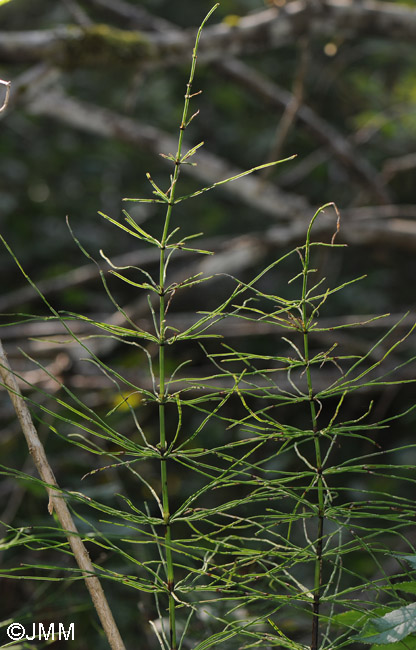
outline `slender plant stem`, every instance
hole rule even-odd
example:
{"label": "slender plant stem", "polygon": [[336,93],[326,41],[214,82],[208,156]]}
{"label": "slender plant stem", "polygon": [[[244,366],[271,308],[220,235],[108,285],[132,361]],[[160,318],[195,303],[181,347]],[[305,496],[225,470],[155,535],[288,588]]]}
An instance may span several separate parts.
{"label": "slender plant stem", "polygon": [[319,628],[320,600],[322,580],[322,566],[323,562],[322,553],[323,543],[324,513],[324,488],[322,476],[322,459],[320,445],[319,432],[317,422],[317,415],[310,366],[309,339],[309,326],[308,319],[307,298],[308,276],[310,264],[310,238],[312,225],[318,213],[316,213],[310,224],[307,234],[305,249],[305,255],[303,265],[302,310],[304,359],[307,381],[311,418],[314,435],[315,456],[317,477],[318,505],[318,517],[317,534],[315,550],[314,593],[312,627],[311,650],[317,650],[319,641]]}
{"label": "slender plant stem", "polygon": [[175,158],[175,165],[170,187],[167,193],[169,199],[166,212],[162,237],[160,243],[159,280],[159,444],[161,456],[160,470],[161,476],[163,518],[165,529],[165,547],[167,587],[169,596],[169,614],[170,650],[176,650],[177,646],[176,633],[176,620],[174,590],[175,586],[175,579],[172,549],[172,538],[170,518],[169,488],[168,484],[167,463],[166,410],[166,378],[165,355],[166,329],[166,273],[167,269],[166,248],[173,206],[175,202],[176,187],[180,172],[180,168],[182,161],[182,153],[183,135],[186,128],[193,116],[188,120],[189,104],[192,97],[192,85],[195,73],[199,40],[203,26],[218,5],[215,5],[206,16],[197,33],[192,59],[191,69],[186,91],[183,112],[179,132],[177,152]]}
{"label": "slender plant stem", "polygon": [[[312,380],[310,371],[309,358],[308,331],[304,331],[304,355],[309,397],[310,410],[314,436],[318,498],[318,520],[316,546],[315,552],[314,591],[311,650],[318,650],[319,628],[320,598],[320,594],[322,582],[322,554],[323,538],[324,516],[324,489],[322,477],[322,463],[316,409],[314,401]],[[306,318],[303,323],[306,324]]]}

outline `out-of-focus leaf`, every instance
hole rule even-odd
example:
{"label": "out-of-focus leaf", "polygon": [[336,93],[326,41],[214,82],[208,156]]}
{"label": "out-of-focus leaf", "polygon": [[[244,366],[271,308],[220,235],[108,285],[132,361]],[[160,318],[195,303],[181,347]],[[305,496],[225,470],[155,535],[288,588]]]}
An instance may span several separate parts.
{"label": "out-of-focus leaf", "polygon": [[[388,645],[388,650],[416,650],[416,636],[411,636],[407,637],[405,641],[401,641],[394,643]],[[385,650],[385,645],[380,644],[376,644],[372,646],[370,650]]]}
{"label": "out-of-focus leaf", "polygon": [[352,639],[365,643],[386,645],[400,641],[416,631],[416,602],[406,606],[390,612],[380,618],[371,618],[361,633]]}
{"label": "out-of-focus leaf", "polygon": [[396,558],[400,560],[404,560],[409,563],[412,568],[416,570],[416,555],[395,555]]}

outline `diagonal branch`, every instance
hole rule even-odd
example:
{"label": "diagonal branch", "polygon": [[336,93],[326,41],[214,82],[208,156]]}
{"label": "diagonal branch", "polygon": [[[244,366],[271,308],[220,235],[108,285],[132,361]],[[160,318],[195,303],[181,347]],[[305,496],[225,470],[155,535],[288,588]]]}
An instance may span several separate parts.
{"label": "diagonal branch", "polygon": [[142,29],[148,31],[171,31],[175,26],[167,20],[158,16],[154,16],[144,8],[140,6],[133,5],[124,0],[85,0],[88,4],[103,10],[110,17],[115,17],[124,21],[133,28]]}
{"label": "diagonal branch", "polygon": [[[303,104],[299,93],[293,94],[266,78],[246,64],[232,57],[216,61],[216,68],[222,73],[257,96],[262,98],[272,107],[276,107],[283,110],[288,119],[297,119],[306,126],[313,135],[336,159],[346,170],[354,181],[372,194],[375,200],[380,203],[390,203],[389,197],[384,180],[367,160],[360,155],[342,134],[320,117],[309,107]],[[89,0],[92,5],[106,8],[111,14],[136,25],[154,31],[167,32],[181,34],[181,30],[175,25],[165,20],[153,16],[144,9],[135,7],[121,0]]]}
{"label": "diagonal branch", "polygon": [[[303,35],[311,34],[315,38],[332,37],[335,32],[342,37],[381,37],[389,40],[414,42],[416,34],[416,9],[378,0],[323,0],[317,4],[306,0],[296,0],[280,9],[274,8],[258,12],[242,18],[233,27],[223,23],[206,28],[201,40],[198,58],[202,61],[212,61],[227,57],[274,49],[289,45]],[[14,62],[52,60],[58,65],[71,68],[82,65],[94,66],[146,64],[150,62],[168,65],[176,64],[186,60],[193,45],[195,29],[180,32],[164,30],[163,34],[117,29],[107,25],[82,26],[67,26],[46,30],[11,32],[0,32],[0,62]]]}
{"label": "diagonal branch", "polygon": [[[306,105],[302,103],[297,109],[297,118],[305,125],[318,141],[322,143],[360,185],[372,194],[380,203],[389,203],[390,199],[383,180],[369,162],[359,154],[343,135]],[[218,64],[220,70],[246,88],[257,96],[261,96],[271,106],[288,110],[294,101],[293,95],[288,91],[278,86],[244,63],[236,59],[231,59]]]}
{"label": "diagonal branch", "polygon": [[[107,137],[112,137],[143,148],[155,154],[168,153],[175,150],[176,142],[173,137],[152,126],[144,124],[111,111],[94,105],[74,100],[59,92],[43,92],[28,105],[29,112],[58,119],[76,128]],[[258,176],[252,175],[221,186],[224,191],[275,219],[288,219],[302,214],[309,209],[306,200],[299,196],[283,192],[270,183],[266,183]],[[220,180],[238,175],[243,171],[232,166],[216,155],[200,150],[197,158],[198,162],[197,166],[186,165],[182,166],[182,172],[208,184],[213,184]],[[191,149],[190,144],[184,144],[185,148]]]}
{"label": "diagonal branch", "polygon": [[54,510],[65,533],[77,563],[84,575],[85,582],[109,643],[112,650],[125,650],[125,648],[100,582],[96,576],[94,568],[87,551],[83,543],[64,499],[60,491],[41,442],[32,421],[30,413],[22,396],[15,376],[12,371],[0,340],[0,375],[13,404],[28,446],[29,450],[42,481],[46,484],[49,497],[48,511],[51,515]]}
{"label": "diagonal branch", "polygon": [[[416,251],[416,205],[382,205],[342,210],[342,216],[350,226],[343,231],[343,238],[347,243],[362,244],[386,244],[412,251]],[[306,212],[304,217],[287,223],[274,226],[262,233],[252,232],[249,238],[244,236],[245,241],[251,240],[254,248],[246,253],[245,260],[249,259],[255,262],[257,257],[253,254],[260,246],[272,250],[297,245],[301,242],[306,228],[309,222],[309,216]],[[37,287],[44,296],[61,293],[69,288],[80,286],[99,280],[99,274],[96,266],[90,263],[53,277],[37,281]],[[235,259],[234,250],[241,247],[241,237],[231,238],[227,237],[214,237],[198,240],[201,248],[218,252],[214,259],[221,259],[221,255],[228,261]],[[38,294],[34,292],[33,287],[27,285],[0,296],[0,313],[10,312],[25,303],[30,303],[39,298]],[[139,265],[145,269],[157,261],[157,250],[139,248],[134,251],[116,256],[112,260],[116,266],[132,266]],[[322,219],[315,227],[321,234],[332,233],[334,221]],[[183,251],[178,250],[175,257],[176,261],[184,255]],[[236,268],[233,273],[238,274],[242,268]]]}

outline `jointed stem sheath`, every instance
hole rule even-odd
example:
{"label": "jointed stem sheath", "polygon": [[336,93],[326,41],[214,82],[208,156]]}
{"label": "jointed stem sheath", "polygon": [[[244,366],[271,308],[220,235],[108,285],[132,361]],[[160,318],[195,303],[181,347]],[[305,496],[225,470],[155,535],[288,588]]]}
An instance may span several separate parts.
{"label": "jointed stem sheath", "polygon": [[319,623],[322,576],[322,560],[324,517],[324,488],[322,474],[322,460],[316,409],[310,365],[309,342],[309,324],[307,302],[308,275],[310,268],[310,238],[312,225],[319,212],[319,210],[312,220],[307,233],[303,266],[302,307],[303,341],[303,351],[308,391],[312,427],[314,434],[315,459],[317,476],[316,480],[318,496],[317,534],[315,547],[314,593],[312,628],[311,650],[317,650],[319,642]]}
{"label": "jointed stem sheath", "polygon": [[162,237],[160,243],[159,276],[159,393],[159,445],[161,457],[160,464],[162,497],[163,519],[165,530],[165,550],[167,589],[169,596],[169,616],[170,650],[176,650],[177,646],[176,633],[176,621],[174,592],[175,582],[170,514],[169,491],[167,469],[166,405],[166,382],[165,353],[166,331],[166,274],[167,268],[166,249],[173,206],[175,202],[176,185],[179,177],[182,155],[182,147],[184,130],[189,122],[188,115],[192,86],[196,65],[198,44],[203,26],[218,5],[215,5],[206,16],[197,33],[193,54],[190,74],[187,86],[175,160],[174,172],[171,178],[171,184],[167,194],[168,200]]}

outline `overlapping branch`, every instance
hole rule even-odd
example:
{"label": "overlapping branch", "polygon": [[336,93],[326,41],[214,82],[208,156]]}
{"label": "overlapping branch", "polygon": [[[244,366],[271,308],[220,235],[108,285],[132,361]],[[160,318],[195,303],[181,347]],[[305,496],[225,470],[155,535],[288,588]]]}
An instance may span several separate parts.
{"label": "overlapping branch", "polygon": [[[281,109],[286,113],[294,104],[298,105],[296,111],[296,117],[326,149],[343,167],[355,182],[371,194],[376,201],[382,203],[391,203],[390,198],[383,179],[373,167],[351,144],[337,129],[315,113],[310,107],[301,102],[297,102],[292,93],[280,87],[274,82],[264,77],[252,67],[233,57],[229,56],[216,62],[216,66],[219,72],[231,79],[257,97],[262,98],[270,107]],[[175,25],[165,20],[155,17],[142,8],[134,7],[122,0],[115,3],[110,0],[90,0],[91,5],[106,9],[110,14],[141,28],[157,32],[174,34],[178,37],[182,32]]]}
{"label": "overlapping branch", "polygon": [[[416,12],[399,6],[365,0],[358,5],[348,0],[330,0],[320,3],[308,3],[296,0],[280,10],[272,9],[241,18],[235,26],[231,27],[223,23],[206,29],[202,39],[200,58],[215,58],[219,71],[261,98],[272,107],[285,110],[294,102],[291,93],[261,75],[251,67],[230,55],[253,51],[253,39],[260,38],[263,47],[280,47],[289,33],[298,37],[301,33],[317,35],[326,30],[334,30],[341,36],[344,28],[361,30],[371,17],[371,28],[375,30],[380,22],[380,30],[386,19],[395,18],[392,24],[397,25],[404,21],[410,30]],[[0,57],[12,62],[41,59],[56,66],[103,65],[134,62],[135,68],[142,62],[174,63],[188,56],[193,31],[179,29],[174,25],[125,2],[115,4],[108,0],[91,0],[91,5],[103,8],[124,20],[134,21],[134,25],[150,31],[122,30],[105,25],[92,25],[65,27],[44,31],[0,34]],[[391,203],[384,179],[341,133],[306,105],[298,106],[296,117],[340,164],[354,182],[368,192],[377,203]],[[132,129],[126,117],[107,114],[101,109],[81,104],[71,104],[72,100],[61,95],[49,95],[43,101],[38,91],[37,111],[52,115],[47,105],[50,98],[54,107],[59,109],[54,116],[81,128],[86,127],[113,138],[117,130],[120,135],[134,132],[132,141],[138,144],[162,139],[166,142],[167,137],[149,127],[139,135],[137,122]],[[269,213],[272,204],[276,207],[276,188],[267,186],[258,191],[250,181],[247,186],[247,199],[255,197],[253,206]],[[213,182],[222,175],[219,160],[205,153],[198,169],[186,169],[190,173]],[[287,199],[288,212],[306,208],[306,202],[280,192],[276,215],[282,216],[278,206]],[[229,187],[241,194],[242,183]],[[229,166],[224,164],[225,175],[229,175]],[[388,38],[395,37],[396,32],[385,34]],[[159,146],[160,152],[173,148]],[[88,118],[86,114],[93,111],[94,119]],[[232,52],[220,48],[234,48]]]}
{"label": "overlapping branch", "polygon": [[[366,36],[386,38],[390,40],[414,42],[416,35],[416,10],[409,7],[376,0],[324,0],[315,3],[308,0],[297,0],[280,9],[275,8],[259,12],[243,17],[233,26],[222,23],[205,29],[201,42],[199,56],[200,61],[212,61],[227,57],[279,48],[292,43],[302,35],[311,34],[315,37],[331,37],[335,32],[338,36],[359,38]],[[155,63],[170,65],[186,60],[193,43],[194,29],[179,33],[175,30],[158,33],[122,30],[105,25],[82,26],[67,26],[46,30],[15,32],[0,32],[0,62],[15,62],[49,60],[65,67],[83,66],[132,65]]]}
{"label": "overlapping branch", "polygon": [[[306,126],[313,135],[347,171],[360,186],[371,192],[375,199],[382,203],[389,203],[389,195],[383,179],[368,161],[364,158],[360,154],[342,134],[305,104],[301,104],[298,108],[296,116],[301,123]],[[286,110],[291,104],[293,100],[292,94],[266,78],[245,63],[234,58],[224,61],[219,64],[221,71],[257,96],[262,98],[268,105]]]}
{"label": "overlapping branch", "polygon": [[[40,93],[28,106],[29,112],[50,117],[64,122],[75,128],[106,137],[114,138],[142,148],[157,155],[175,150],[176,144],[175,139],[158,128],[140,122],[100,107],[73,99],[58,91]],[[299,196],[281,191],[275,186],[253,176],[245,176],[243,180],[223,185],[223,190],[275,219],[292,218],[308,209],[307,201]],[[206,183],[212,184],[220,180],[238,175],[242,170],[234,167],[221,158],[204,150],[199,150],[197,166],[184,165],[181,172]],[[193,146],[188,143],[183,145],[189,149]]]}
{"label": "overlapping branch", "polygon": [[66,536],[77,563],[84,577],[85,582],[112,650],[126,650],[100,582],[97,576],[87,550],[79,534],[65,500],[56,481],[53,471],[46,456],[44,448],[35,428],[28,408],[22,396],[16,377],[12,371],[0,340],[0,376],[13,404],[31,455],[39,475],[44,483],[49,497],[48,510],[50,514],[55,511]]}

